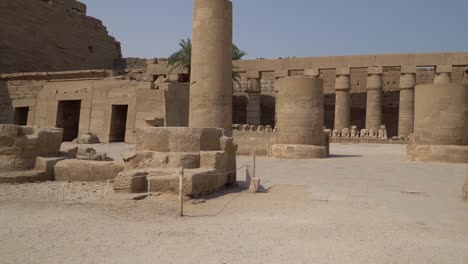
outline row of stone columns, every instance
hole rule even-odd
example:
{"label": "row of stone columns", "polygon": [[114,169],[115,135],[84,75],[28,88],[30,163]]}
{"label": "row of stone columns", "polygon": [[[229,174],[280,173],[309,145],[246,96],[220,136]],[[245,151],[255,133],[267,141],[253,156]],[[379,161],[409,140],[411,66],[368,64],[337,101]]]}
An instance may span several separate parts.
{"label": "row of stone columns", "polygon": [[[416,85],[416,78],[417,66],[401,66],[400,87],[399,122],[398,134],[405,137],[414,131],[414,89]],[[366,129],[373,129],[378,130],[382,124],[383,67],[368,67],[367,86]],[[340,130],[351,127],[350,118],[351,101],[350,97],[351,87],[351,67],[336,68],[335,93],[336,93],[335,110],[335,117],[334,128]],[[261,125],[261,110],[260,97],[261,91],[260,72],[256,71],[246,72],[248,101],[247,106],[247,124],[257,125]],[[434,84],[445,84],[450,83],[452,66],[441,65],[436,67],[435,71]],[[321,77],[319,69],[305,69],[304,75],[317,78]],[[287,77],[289,75],[287,70],[279,70],[275,72],[275,79]]]}

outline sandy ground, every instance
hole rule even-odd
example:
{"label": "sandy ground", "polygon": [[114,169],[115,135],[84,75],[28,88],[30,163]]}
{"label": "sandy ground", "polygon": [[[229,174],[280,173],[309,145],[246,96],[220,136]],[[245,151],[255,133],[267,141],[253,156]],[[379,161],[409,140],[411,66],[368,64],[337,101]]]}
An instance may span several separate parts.
{"label": "sandy ground", "polygon": [[[229,189],[219,195],[206,197],[203,203],[185,202],[186,218],[176,218],[177,198],[171,195],[163,195],[139,201],[132,200],[132,195],[116,194],[108,190],[106,183],[42,183],[19,185],[0,185],[0,263],[349,263],[437,263],[468,264],[468,204],[461,199],[464,172],[468,166],[431,163],[412,163],[404,161],[405,145],[332,145],[333,158],[322,160],[277,160],[266,158],[257,158],[257,174],[268,189],[267,193],[250,194],[238,189]],[[109,147],[115,157],[132,146],[114,143]],[[247,157],[239,157],[238,166],[252,160]],[[239,181],[245,180],[245,172],[240,170]],[[106,149],[105,145],[96,147]]]}

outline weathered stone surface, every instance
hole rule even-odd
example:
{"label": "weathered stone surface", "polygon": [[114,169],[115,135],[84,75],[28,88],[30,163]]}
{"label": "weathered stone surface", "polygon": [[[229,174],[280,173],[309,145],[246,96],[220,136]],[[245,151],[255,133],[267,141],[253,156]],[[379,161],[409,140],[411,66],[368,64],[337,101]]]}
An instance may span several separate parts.
{"label": "weathered stone surface", "polygon": [[434,161],[460,163],[468,163],[468,85],[446,84],[423,85],[416,86],[415,119],[415,131],[411,138],[408,148],[408,157],[410,160],[423,161]]}
{"label": "weathered stone surface", "polygon": [[41,127],[20,127],[13,125],[0,125],[0,171],[13,170],[29,170],[33,168],[38,156],[42,156],[46,157],[51,156],[57,156],[59,153],[63,133],[61,129]]}
{"label": "weathered stone surface", "polygon": [[277,144],[272,146],[272,156],[276,158],[295,159],[318,159],[327,157],[327,146],[301,145],[295,145]]}
{"label": "weathered stone surface", "polygon": [[56,164],[55,169],[55,179],[58,181],[90,181],[88,182],[96,181],[113,180],[117,175],[117,174],[124,170],[124,165],[114,162],[98,161],[76,160],[65,160]]}
{"label": "weathered stone surface", "polygon": [[468,200],[468,170],[466,173],[465,180],[463,188],[463,198],[466,200]]}
{"label": "weathered stone surface", "polygon": [[29,170],[25,171],[0,171],[0,183],[22,183],[35,182],[39,181],[54,180],[45,172],[47,171],[37,170]]}
{"label": "weathered stone surface", "polygon": [[136,148],[138,150],[148,150],[160,152],[187,152],[210,151],[221,150],[220,139],[223,133],[223,129],[211,128],[194,128],[172,127],[165,127],[163,128],[147,128],[143,129],[137,139]]}
{"label": "weathered stone surface", "polygon": [[80,144],[96,144],[100,143],[99,139],[95,134],[89,133],[87,134],[82,135],[77,139],[77,143]]}
{"label": "weathered stone surface", "polygon": [[[98,19],[86,16],[86,5],[78,1],[70,0],[39,1],[35,0],[15,0],[1,6],[0,13],[2,24],[0,31],[2,36],[9,36],[0,39],[0,45],[2,49],[2,56],[0,56],[0,73],[71,70],[86,69],[111,69],[115,60],[121,58],[120,43],[110,36],[105,26]],[[18,29],[18,25],[28,28],[30,33]]]}

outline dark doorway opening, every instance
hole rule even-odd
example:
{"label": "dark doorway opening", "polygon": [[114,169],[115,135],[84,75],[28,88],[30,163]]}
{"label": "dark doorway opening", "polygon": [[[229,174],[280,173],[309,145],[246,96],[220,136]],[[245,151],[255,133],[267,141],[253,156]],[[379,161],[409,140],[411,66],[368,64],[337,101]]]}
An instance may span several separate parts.
{"label": "dark doorway opening", "polygon": [[243,96],[233,96],[233,100],[232,121],[233,124],[247,124],[247,97]]}
{"label": "dark doorway opening", "polygon": [[21,126],[26,126],[27,124],[29,109],[29,107],[16,107],[14,111],[14,124]]}
{"label": "dark doorway opening", "polygon": [[263,126],[269,125],[273,128],[275,127],[276,123],[276,98],[272,96],[265,95],[261,95],[261,125],[265,125]]}
{"label": "dark doorway opening", "polygon": [[79,125],[81,105],[81,100],[68,100],[64,101],[59,101],[57,115],[56,127],[64,129],[63,136],[63,141],[72,141],[78,137],[79,129]]}
{"label": "dark doorway opening", "polygon": [[111,121],[109,137],[109,142],[125,142],[126,129],[127,117],[128,109],[128,105],[112,105],[112,110]]}

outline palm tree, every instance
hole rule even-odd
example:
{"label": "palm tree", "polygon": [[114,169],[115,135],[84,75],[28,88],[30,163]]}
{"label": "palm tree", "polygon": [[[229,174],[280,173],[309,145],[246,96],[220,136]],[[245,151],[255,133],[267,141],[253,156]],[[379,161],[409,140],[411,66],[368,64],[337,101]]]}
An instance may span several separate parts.
{"label": "palm tree", "polygon": [[[175,69],[182,71],[187,70],[190,80],[191,66],[191,56],[192,44],[190,38],[186,39],[182,39],[179,43],[179,50],[172,54],[168,59],[168,65],[171,67],[170,70],[171,71]],[[233,43],[232,54],[232,60],[239,60],[243,57],[247,55],[247,53],[241,50]],[[240,78],[239,73],[233,72],[232,75],[233,81],[239,83]]]}

